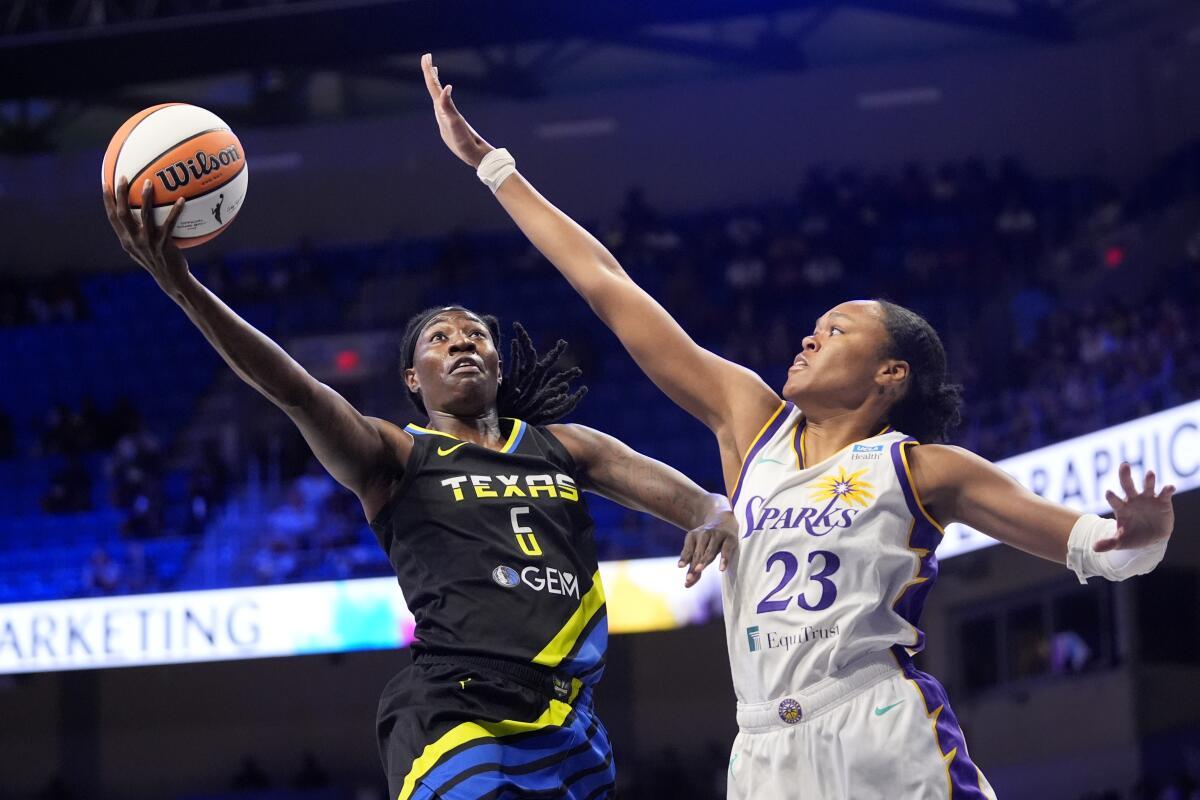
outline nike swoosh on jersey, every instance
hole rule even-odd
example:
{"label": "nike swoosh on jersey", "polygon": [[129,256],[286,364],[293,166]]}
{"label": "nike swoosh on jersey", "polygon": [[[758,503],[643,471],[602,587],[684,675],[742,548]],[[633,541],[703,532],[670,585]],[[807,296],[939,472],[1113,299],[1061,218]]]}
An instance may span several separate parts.
{"label": "nike swoosh on jersey", "polygon": [[438,447],[437,451],[439,456],[445,456],[450,454],[456,450],[468,444],[468,442],[463,442],[447,448]]}
{"label": "nike swoosh on jersey", "polygon": [[874,710],[874,714],[877,716],[881,716],[883,715],[903,702],[903,700],[894,703],[885,707],[876,707]]}

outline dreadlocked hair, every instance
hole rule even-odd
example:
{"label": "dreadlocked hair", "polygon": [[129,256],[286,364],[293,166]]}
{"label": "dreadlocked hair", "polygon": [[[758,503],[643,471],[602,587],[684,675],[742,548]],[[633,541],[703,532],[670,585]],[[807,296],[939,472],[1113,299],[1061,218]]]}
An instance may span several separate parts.
{"label": "dreadlocked hair", "polygon": [[[545,424],[560,419],[572,411],[588,392],[585,385],[571,392],[570,384],[583,374],[578,367],[552,371],[567,346],[567,341],[560,339],[550,351],[540,357],[527,331],[519,322],[513,322],[514,335],[510,343],[510,357],[497,393],[496,403],[499,416],[521,419],[529,424]],[[459,311],[478,317],[486,326],[499,352],[502,340],[498,318],[491,315],[478,315],[461,305],[428,308],[409,319],[401,339],[400,369],[402,374],[413,366],[418,337],[432,318],[446,311]],[[419,393],[408,389],[409,400],[421,414],[429,414]]]}
{"label": "dreadlocked hair", "polygon": [[907,361],[910,367],[908,391],[888,412],[887,421],[896,429],[904,432],[923,442],[944,442],[951,430],[961,422],[962,386],[947,382],[948,372],[945,350],[937,333],[927,320],[912,310],[885,300],[876,299],[884,313],[883,321],[890,340],[885,349],[886,357]]}

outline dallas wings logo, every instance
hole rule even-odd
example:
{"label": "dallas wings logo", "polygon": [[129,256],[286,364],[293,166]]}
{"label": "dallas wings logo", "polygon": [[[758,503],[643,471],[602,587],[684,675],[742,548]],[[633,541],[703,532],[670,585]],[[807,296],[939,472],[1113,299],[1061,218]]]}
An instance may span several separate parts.
{"label": "dallas wings logo", "polygon": [[812,506],[780,507],[766,504],[765,498],[758,496],[750,497],[744,511],[748,528],[743,538],[748,538],[758,532],[801,528],[811,536],[822,537],[838,529],[849,528],[857,514],[869,507],[876,498],[873,485],[862,478],[867,468],[849,473],[840,465],[836,473],[818,479],[811,489]]}

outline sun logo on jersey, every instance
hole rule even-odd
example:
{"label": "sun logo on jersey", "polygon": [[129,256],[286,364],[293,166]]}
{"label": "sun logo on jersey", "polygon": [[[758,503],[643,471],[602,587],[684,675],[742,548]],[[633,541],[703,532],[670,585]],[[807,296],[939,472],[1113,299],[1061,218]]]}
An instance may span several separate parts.
{"label": "sun logo on jersey", "polygon": [[872,491],[873,485],[859,478],[868,470],[866,468],[847,474],[845,468],[840,466],[837,474],[824,477],[817,481],[813,496],[815,500],[822,501],[826,500],[833,501],[840,499],[852,506],[856,505],[866,508],[871,500],[876,499]]}
{"label": "sun logo on jersey", "polygon": [[777,711],[781,720],[787,724],[793,725],[801,721],[802,717],[802,709],[799,703],[791,698],[785,698],[779,703]]}

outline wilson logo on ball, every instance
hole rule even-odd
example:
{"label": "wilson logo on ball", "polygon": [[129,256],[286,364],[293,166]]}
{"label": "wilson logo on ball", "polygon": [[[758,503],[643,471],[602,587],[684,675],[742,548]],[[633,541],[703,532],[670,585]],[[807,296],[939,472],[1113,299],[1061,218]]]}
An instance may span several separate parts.
{"label": "wilson logo on ball", "polygon": [[174,191],[188,184],[193,177],[199,180],[211,173],[240,160],[241,156],[236,145],[230,145],[215,153],[207,153],[199,151],[185,162],[181,160],[164,169],[158,170],[155,174],[166,191]]}
{"label": "wilson logo on ball", "polygon": [[128,181],[128,207],[137,217],[143,213],[142,204],[148,201],[157,224],[163,224],[177,200],[184,199],[184,204],[172,232],[172,238],[179,247],[191,247],[210,240],[228,227],[243,205],[247,187],[249,158],[243,145],[225,122],[209,110],[183,103],[165,103],[144,109],[127,120],[115,133],[105,153],[101,166],[101,180],[106,192],[115,192],[122,180]]}

